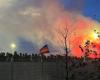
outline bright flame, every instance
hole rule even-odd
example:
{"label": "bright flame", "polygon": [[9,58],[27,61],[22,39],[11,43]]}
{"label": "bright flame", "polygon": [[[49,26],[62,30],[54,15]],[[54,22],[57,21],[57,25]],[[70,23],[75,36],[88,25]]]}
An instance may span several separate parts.
{"label": "bright flame", "polygon": [[94,35],[94,39],[98,39],[98,34],[96,33],[94,33],[93,37]]}
{"label": "bright flame", "polygon": [[95,32],[91,32],[93,33],[89,33],[91,34],[89,38],[92,40],[90,41],[96,41],[98,38],[98,34]]}

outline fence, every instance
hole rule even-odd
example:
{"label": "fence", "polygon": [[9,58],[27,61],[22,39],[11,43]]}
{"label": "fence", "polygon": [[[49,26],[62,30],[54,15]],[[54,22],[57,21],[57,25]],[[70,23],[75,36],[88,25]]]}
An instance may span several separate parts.
{"label": "fence", "polygon": [[42,62],[44,63],[38,62],[0,62],[0,80],[65,80],[66,76],[66,72],[65,63],[61,62]]}

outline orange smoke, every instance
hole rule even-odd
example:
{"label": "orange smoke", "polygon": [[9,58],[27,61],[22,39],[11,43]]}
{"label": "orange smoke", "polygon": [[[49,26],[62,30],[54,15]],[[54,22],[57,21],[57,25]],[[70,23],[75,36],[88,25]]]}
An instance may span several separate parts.
{"label": "orange smoke", "polygon": [[[66,34],[65,33],[65,28],[66,26],[69,32],[68,31],[68,36],[67,43],[68,41],[68,46],[70,46],[71,50],[71,52],[73,55],[74,56],[80,57],[84,55],[83,54],[80,49],[79,46],[79,45],[83,45],[84,46],[86,41],[88,40],[93,41],[93,38],[91,37],[91,33],[94,29],[93,30],[94,26],[92,25],[96,25],[95,22],[94,22],[91,20],[87,18],[81,16],[77,16],[76,19],[74,18],[75,19],[74,21],[71,15],[67,15],[69,16],[62,16],[57,19],[54,25],[55,29],[57,29],[58,30],[60,35],[58,39],[57,37],[59,36],[56,34],[54,39],[56,40],[54,41],[60,41],[58,40],[63,41],[58,43],[62,43],[60,44],[64,43],[64,39],[62,35]],[[94,57],[94,54],[91,54],[90,57]],[[98,53],[100,52],[99,50]],[[95,39],[94,41],[96,41]]]}

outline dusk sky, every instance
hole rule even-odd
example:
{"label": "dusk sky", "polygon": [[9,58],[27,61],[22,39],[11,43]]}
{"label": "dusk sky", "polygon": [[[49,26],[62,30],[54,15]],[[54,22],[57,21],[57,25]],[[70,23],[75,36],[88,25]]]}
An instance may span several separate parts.
{"label": "dusk sky", "polygon": [[[63,50],[64,49],[63,45],[64,45],[62,37],[60,33],[63,32],[65,26],[67,26],[69,30],[68,45],[71,49],[71,51],[70,55],[74,55],[81,56],[82,54],[79,48],[77,47],[81,44],[82,46],[86,40],[96,41],[93,35],[92,34],[95,29],[98,31],[100,31],[100,9],[99,11],[100,5],[100,0],[0,0],[0,51],[9,52],[16,50],[19,52],[38,53],[40,48],[46,44],[48,44],[51,53],[53,54],[58,53],[62,54],[64,53]],[[11,48],[12,43],[16,45],[16,48],[14,49]]]}

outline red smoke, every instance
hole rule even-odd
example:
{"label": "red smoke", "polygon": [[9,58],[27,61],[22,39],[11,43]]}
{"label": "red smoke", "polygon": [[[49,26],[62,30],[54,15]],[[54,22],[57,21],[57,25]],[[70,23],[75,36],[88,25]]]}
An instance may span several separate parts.
{"label": "red smoke", "polygon": [[[66,41],[70,42],[71,50],[71,52],[73,55],[74,56],[80,57],[84,55],[83,54],[79,47],[79,45],[80,45],[84,46],[86,41],[89,40],[91,41],[92,38],[90,36],[91,31],[93,31],[93,26],[92,25],[94,24],[92,20],[88,20],[87,18],[81,16],[77,16],[77,17],[74,21],[73,19],[70,15],[68,16],[63,16],[59,18],[58,19],[56,22],[56,26],[55,26],[59,31],[60,32],[64,33],[65,26],[66,27],[67,27],[69,32],[68,33],[68,40]],[[100,53],[100,42],[99,44],[95,43],[96,47],[97,45],[96,50],[99,55]],[[93,54],[91,54],[90,57],[94,58],[95,55]],[[62,34],[59,38],[63,40],[62,36]],[[95,42],[96,42],[96,40],[92,41]],[[99,57],[98,55],[97,57]]]}

